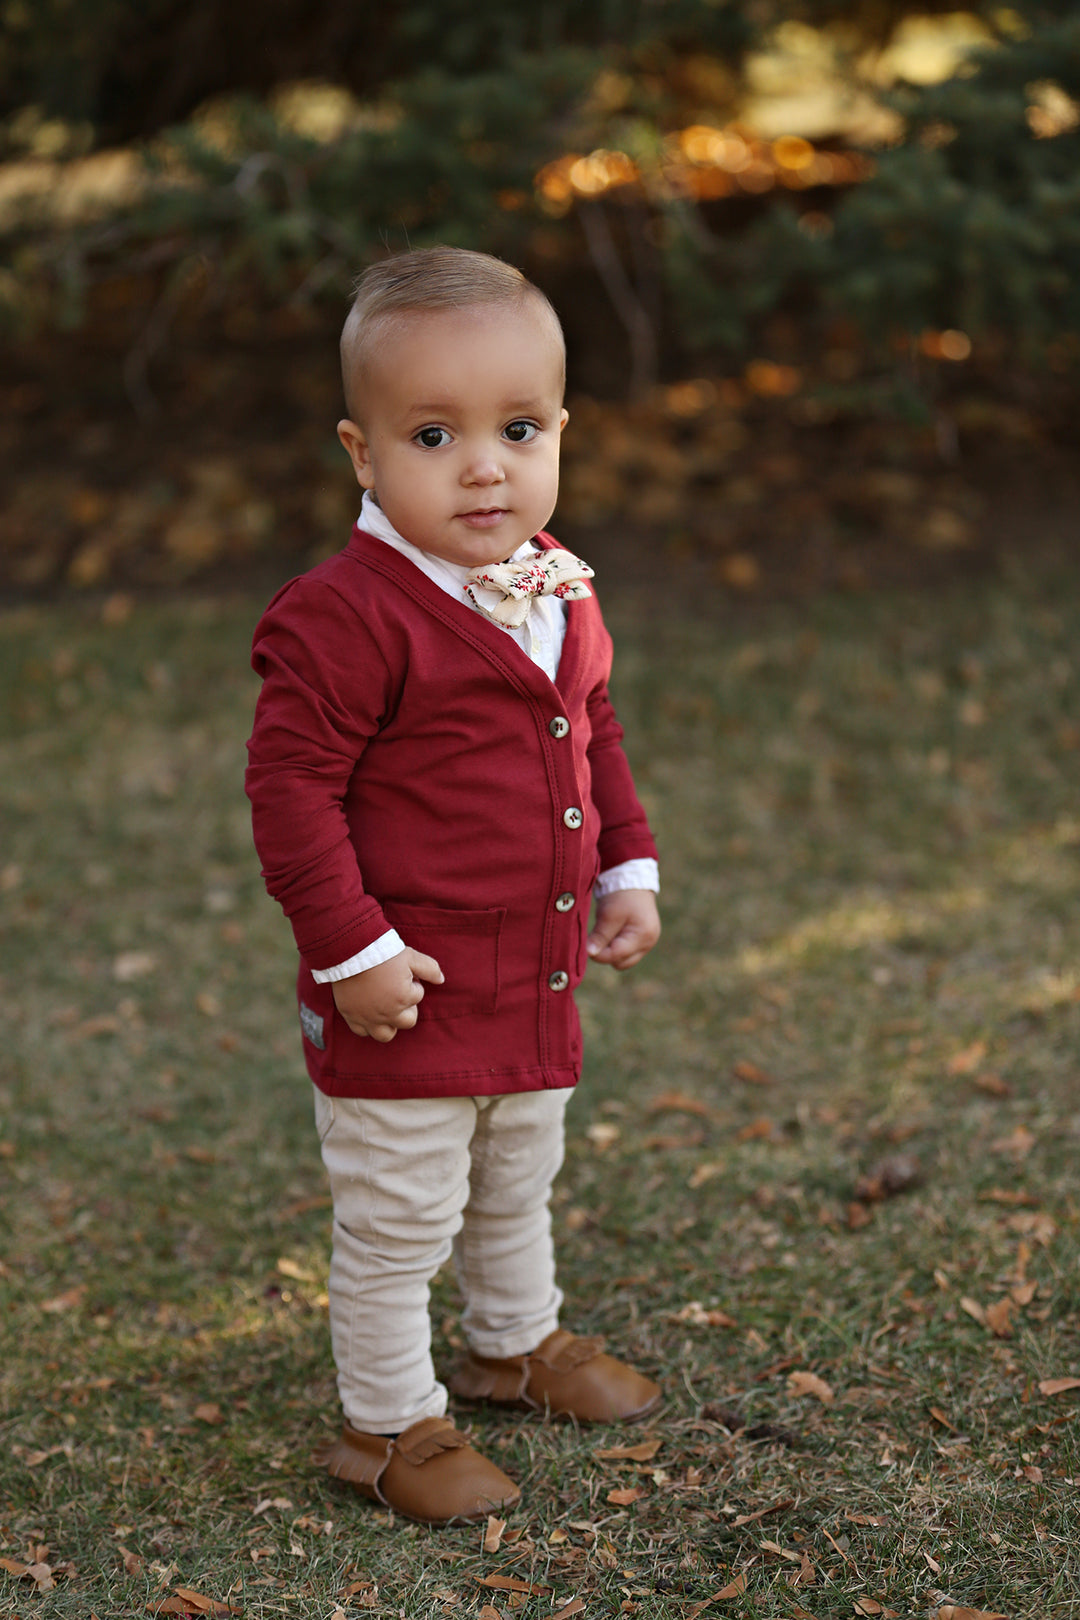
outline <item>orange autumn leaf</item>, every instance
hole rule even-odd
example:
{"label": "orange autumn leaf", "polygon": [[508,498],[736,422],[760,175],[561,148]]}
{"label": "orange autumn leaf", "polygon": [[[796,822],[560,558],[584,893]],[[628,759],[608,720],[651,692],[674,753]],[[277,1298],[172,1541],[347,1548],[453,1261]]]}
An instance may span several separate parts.
{"label": "orange autumn leaf", "polygon": [[1008,1616],[999,1611],[987,1611],[966,1606],[949,1603],[945,1603],[932,1613],[932,1620],[1009,1620]]}
{"label": "orange autumn leaf", "polygon": [[687,1612],[687,1620],[691,1620],[714,1602],[727,1601],[739,1595],[746,1589],[746,1573],[740,1572],[733,1580],[707,1598],[691,1607]]}
{"label": "orange autumn leaf", "polygon": [[747,1060],[738,1060],[733,1064],[732,1073],[735,1078],[747,1083],[760,1086],[769,1086],[774,1083],[771,1075],[756,1064]]}
{"label": "orange autumn leaf", "polygon": [[1010,1298],[1006,1297],[986,1307],[985,1314],[986,1325],[990,1328],[995,1337],[1004,1339],[1012,1336],[1011,1315],[1013,1304]]}
{"label": "orange autumn leaf", "polygon": [[988,1095],[998,1098],[1008,1098],[1012,1093],[1012,1087],[996,1073],[984,1072],[974,1076],[973,1081],[975,1087]]}
{"label": "orange autumn leaf", "polygon": [[794,1505],[795,1498],[785,1498],[749,1514],[739,1514],[733,1520],[733,1525],[737,1528],[756,1521]]}
{"label": "orange autumn leaf", "polygon": [[506,1521],[489,1514],[487,1520],[482,1545],[483,1551],[490,1554],[498,1551],[506,1528]]}
{"label": "orange autumn leaf", "polygon": [[1038,1384],[1039,1392],[1045,1396],[1054,1396],[1080,1387],[1080,1377],[1062,1377],[1042,1380]]}
{"label": "orange autumn leaf", "polygon": [[803,1371],[796,1371],[789,1374],[787,1381],[789,1390],[795,1395],[811,1395],[827,1406],[831,1406],[835,1399],[834,1391],[828,1383],[813,1372]]}
{"label": "orange autumn leaf", "polygon": [[607,1501],[616,1506],[629,1506],[646,1496],[647,1492],[641,1487],[626,1487],[612,1490],[607,1495]]}
{"label": "orange autumn leaf", "polygon": [[572,1600],[550,1616],[550,1620],[570,1620],[570,1617],[580,1614],[585,1608],[585,1600],[579,1597]]}
{"label": "orange autumn leaf", "polygon": [[672,1111],[687,1113],[709,1118],[711,1111],[709,1105],[698,1099],[679,1091],[668,1091],[659,1094],[651,1100],[647,1106],[649,1113]]}
{"label": "orange autumn leaf", "polygon": [[619,1446],[600,1449],[593,1453],[596,1459],[602,1461],[628,1460],[640,1462],[650,1461],[661,1448],[663,1442],[659,1439],[654,1439],[630,1446]]}
{"label": "orange autumn leaf", "polygon": [[952,1076],[971,1074],[979,1066],[986,1054],[987,1046],[985,1041],[977,1040],[952,1056],[946,1064],[946,1073]]}
{"label": "orange autumn leaf", "polygon": [[743,1142],[754,1140],[770,1140],[776,1135],[776,1128],[774,1122],[770,1119],[761,1117],[741,1128],[736,1134],[736,1141]]}
{"label": "orange autumn leaf", "polygon": [[990,1143],[990,1151],[996,1154],[1007,1156],[1018,1162],[1029,1155],[1035,1145],[1036,1137],[1028,1127],[1020,1123],[1006,1136]]}

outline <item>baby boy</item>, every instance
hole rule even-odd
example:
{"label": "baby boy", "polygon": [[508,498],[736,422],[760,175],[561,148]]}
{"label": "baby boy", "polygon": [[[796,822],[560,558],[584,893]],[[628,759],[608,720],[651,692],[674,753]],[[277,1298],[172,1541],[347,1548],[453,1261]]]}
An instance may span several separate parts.
{"label": "baby boy", "polygon": [[262,680],[246,779],[266,884],[290,918],[300,954],[299,1015],[334,1214],[329,1319],[345,1428],[321,1458],[331,1473],[406,1516],[433,1524],[474,1518],[517,1501],[518,1487],[453,1427],[431,1357],[429,1281],[452,1253],[463,1296],[467,1353],[448,1381],[454,1395],[604,1422],[639,1419],[660,1399],[656,1384],[560,1326],[548,1197],[562,1158],[564,1108],[581,1070],[581,1033],[572,995],[589,959],[626,970],[658,939],[656,849],[633,786],[607,689],[612,648],[584,565],[543,532],[556,503],[565,365],[562,331],[549,301],[514,268],[480,253],[440,247],[385,259],[361,278],[340,345],[348,416],[337,429],[365,496],[347,548],[281,589],[256,628],[253,663]]}

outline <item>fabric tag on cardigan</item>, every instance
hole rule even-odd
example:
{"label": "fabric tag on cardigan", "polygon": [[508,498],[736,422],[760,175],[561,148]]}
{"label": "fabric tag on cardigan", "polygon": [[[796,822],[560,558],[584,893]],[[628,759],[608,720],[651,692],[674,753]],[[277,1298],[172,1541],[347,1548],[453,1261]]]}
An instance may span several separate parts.
{"label": "fabric tag on cardigan", "polygon": [[299,1014],[303,1035],[309,1042],[319,1050],[325,1050],[324,1027],[324,1019],[301,1001],[299,1005]]}

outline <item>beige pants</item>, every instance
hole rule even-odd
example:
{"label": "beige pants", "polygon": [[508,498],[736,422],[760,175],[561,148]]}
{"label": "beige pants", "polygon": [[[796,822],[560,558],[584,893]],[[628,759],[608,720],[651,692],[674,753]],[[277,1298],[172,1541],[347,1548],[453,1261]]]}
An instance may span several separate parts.
{"label": "beige pants", "polygon": [[562,1162],[564,1115],[569,1089],[489,1097],[379,1100],[332,1098],[315,1091],[316,1122],[333,1198],[334,1226],[329,1288],[332,1347],[345,1417],[364,1432],[397,1432],[425,1417],[444,1414],[448,1391],[436,1379],[431,1354],[428,1284],[452,1252],[465,1303],[462,1326],[470,1346],[481,1354],[500,1358],[530,1351],[557,1326],[562,1295],[556,1285],[548,1203],[552,1182]]}

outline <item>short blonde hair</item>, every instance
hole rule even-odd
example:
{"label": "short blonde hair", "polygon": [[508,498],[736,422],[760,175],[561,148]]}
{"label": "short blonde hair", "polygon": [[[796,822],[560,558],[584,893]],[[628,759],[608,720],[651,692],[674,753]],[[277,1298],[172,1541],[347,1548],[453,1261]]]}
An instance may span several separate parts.
{"label": "short blonde hair", "polygon": [[398,314],[458,310],[484,304],[521,306],[534,301],[549,321],[561,353],[565,372],[565,340],[558,317],[547,296],[515,267],[486,253],[442,245],[392,256],[369,267],[356,281],[351,307],[342,332],[340,346],[343,387],[350,418],[357,420],[358,387],[374,347],[389,320]]}

